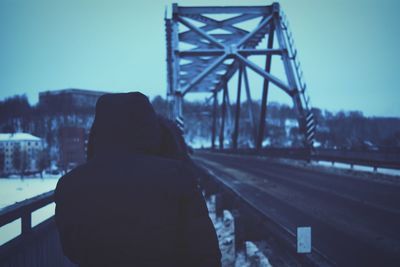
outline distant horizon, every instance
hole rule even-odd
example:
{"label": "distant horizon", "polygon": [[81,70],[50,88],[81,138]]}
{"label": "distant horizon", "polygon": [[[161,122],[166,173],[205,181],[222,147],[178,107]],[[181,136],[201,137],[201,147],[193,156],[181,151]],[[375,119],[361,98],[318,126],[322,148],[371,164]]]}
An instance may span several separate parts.
{"label": "distant horizon", "polygon": [[[324,112],[326,111],[335,114],[342,112],[346,113],[355,112],[359,112],[366,118],[387,118],[400,119],[400,116],[396,116],[374,115],[367,114],[361,110],[351,110],[353,109],[345,110],[346,109],[335,110],[327,109],[316,106],[311,107],[316,108]],[[118,93],[120,92],[110,92],[103,90],[99,90],[80,88],[76,88],[72,87],[70,88],[66,88],[50,90],[39,91],[37,95],[38,97],[40,93],[51,91],[58,91],[76,89],[78,90],[91,91],[106,93]],[[28,99],[28,103],[32,106],[38,105],[39,101],[39,96],[34,103],[25,92],[24,94],[16,94],[4,97],[0,99],[0,103],[10,98],[18,96],[24,96]],[[269,101],[267,105],[276,104],[284,105],[292,107],[292,103],[288,103],[277,101]],[[148,96],[149,100],[152,101],[157,97],[160,97],[166,101],[166,97],[162,95],[155,95],[153,96]],[[203,103],[207,101],[204,99],[197,99],[193,100],[184,100],[192,103],[198,102]],[[260,103],[261,99],[254,100],[254,102]],[[247,102],[246,100],[242,100],[241,103]],[[231,105],[235,104],[232,100]],[[129,91],[132,92],[138,92],[136,91]],[[121,92],[122,94],[126,92]]]}

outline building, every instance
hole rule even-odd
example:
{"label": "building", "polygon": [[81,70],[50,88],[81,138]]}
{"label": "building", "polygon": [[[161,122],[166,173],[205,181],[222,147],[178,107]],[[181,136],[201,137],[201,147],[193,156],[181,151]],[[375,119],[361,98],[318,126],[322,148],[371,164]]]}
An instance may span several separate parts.
{"label": "building", "polygon": [[107,93],[106,92],[98,91],[87,90],[77,89],[64,89],[60,90],[56,90],[40,92],[39,95],[39,106],[45,107],[48,106],[53,107],[57,107],[61,109],[66,108],[87,108],[92,109],[94,108],[99,97]]}
{"label": "building", "polygon": [[4,175],[12,174],[29,173],[33,173],[41,171],[40,168],[40,158],[45,147],[45,143],[41,138],[34,136],[28,133],[0,133],[0,172]]}
{"label": "building", "polygon": [[76,127],[62,127],[59,131],[60,152],[61,158],[60,167],[66,170],[70,169],[76,166],[85,162],[85,143],[86,137],[84,128]]}

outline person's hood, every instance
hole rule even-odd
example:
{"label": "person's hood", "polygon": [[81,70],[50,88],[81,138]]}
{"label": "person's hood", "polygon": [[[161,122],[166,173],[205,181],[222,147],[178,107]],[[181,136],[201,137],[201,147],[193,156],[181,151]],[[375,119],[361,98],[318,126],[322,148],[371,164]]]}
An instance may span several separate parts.
{"label": "person's hood", "polygon": [[160,155],[166,157],[177,159],[184,159],[188,158],[188,153],[187,146],[183,137],[183,133],[173,121],[164,117],[160,115],[158,117],[162,135],[161,140],[161,146]]}
{"label": "person's hood", "polygon": [[108,153],[129,152],[151,154],[158,154],[160,145],[160,129],[157,116],[147,97],[139,92],[129,93],[107,94],[100,97],[96,104],[95,118],[90,133],[88,144],[88,160],[94,155],[102,153]]}

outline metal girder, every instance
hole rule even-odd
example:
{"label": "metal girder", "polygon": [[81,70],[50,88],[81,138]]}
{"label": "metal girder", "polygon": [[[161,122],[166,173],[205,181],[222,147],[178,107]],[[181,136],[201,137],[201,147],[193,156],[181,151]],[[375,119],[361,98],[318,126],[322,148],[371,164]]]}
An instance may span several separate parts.
{"label": "metal girder", "polygon": [[213,95],[213,105],[212,120],[211,137],[211,144],[213,150],[215,147],[216,130],[217,124],[217,119],[218,101],[218,96],[217,92],[214,92]]}
{"label": "metal girder", "polygon": [[224,83],[224,81],[229,81],[234,74],[235,74],[238,69],[239,65],[239,63],[236,59],[228,68],[228,69],[221,79],[220,78],[220,82],[215,86],[214,91],[218,91],[217,92],[223,87]]}
{"label": "metal girder", "polygon": [[249,33],[240,40],[239,41],[236,45],[238,46],[236,47],[241,47],[241,46],[246,44],[246,42],[250,40],[250,39],[264,28],[268,25],[267,24],[271,21],[272,17],[272,15],[270,15],[261,22],[253,31]]}
{"label": "metal girder", "polygon": [[220,21],[201,15],[197,14],[194,14],[190,16],[187,16],[192,19],[203,23],[207,23],[207,25],[203,27],[200,28],[200,29],[209,31],[214,29],[219,28],[229,31],[233,33],[243,34],[243,35],[248,33],[249,32],[231,25],[234,23],[238,23],[244,19],[247,19],[242,16],[238,16]]}
{"label": "metal girder", "polygon": [[[214,7],[204,10],[203,8],[181,7],[174,5],[172,21],[171,23],[176,25],[180,23],[186,26],[189,30],[185,32],[177,34],[178,43],[173,43],[173,50],[178,62],[180,58],[188,58],[210,56],[221,56],[224,52],[233,57],[230,53],[232,49],[231,43],[243,36],[246,36],[246,42],[252,42],[256,44],[261,41],[262,36],[254,36],[270,19],[272,12],[272,6],[262,7],[234,7],[230,8],[222,7],[230,14],[229,10],[242,10],[242,12],[238,12],[236,16],[219,21],[206,16],[203,14],[216,13]],[[210,68],[198,62],[194,62],[194,69],[197,70],[203,69],[201,75],[196,75],[192,72],[190,72],[193,77],[190,83],[187,73],[183,76],[177,78],[187,83],[186,88],[175,88],[175,91],[183,91],[185,95],[189,90],[200,91],[207,86],[200,87],[200,82],[206,75],[215,76],[212,80],[219,78],[209,70],[217,67],[211,63],[205,64],[212,64]],[[259,17],[263,17],[268,15],[268,18],[264,18],[260,26],[257,30],[250,33],[248,31],[235,26],[233,24]],[[282,53],[277,50],[266,51],[265,49],[259,51],[241,41],[240,46],[245,46],[244,49],[239,49],[238,53],[241,53],[246,56],[251,55],[262,55],[270,53],[277,55]],[[198,46],[194,50],[179,51],[178,46],[179,42],[184,42]],[[224,29],[232,34],[209,34],[208,32],[215,29]],[[207,24],[199,28],[191,23],[187,18]],[[233,44],[233,50],[238,49],[238,44]],[[185,84],[178,82],[178,86]]]}
{"label": "metal girder", "polygon": [[[195,57],[200,56],[198,57],[205,56],[216,56],[224,54],[225,50],[221,49],[192,49],[194,50],[189,50],[179,51],[175,52],[181,57]],[[254,55],[282,55],[283,51],[284,50],[278,49],[238,49],[237,52],[238,53],[245,56]]]}
{"label": "metal girder", "polygon": [[233,149],[237,149],[238,147],[238,142],[237,144],[239,132],[239,123],[240,113],[241,95],[242,75],[242,68],[240,65],[239,69],[238,78],[238,84],[237,95],[235,111],[235,117],[234,128],[232,138],[232,147]]}
{"label": "metal girder", "polygon": [[[266,123],[267,100],[267,99],[269,87],[269,81],[268,79],[264,79],[263,84],[263,90],[262,94],[261,107],[259,125],[256,145],[256,149],[259,150],[262,148],[262,144],[264,139],[264,131]],[[270,31],[268,35],[267,45],[267,49],[271,49],[273,47],[274,39],[274,27],[270,27]],[[271,68],[272,58],[271,54],[267,54],[266,58],[265,69],[266,72],[269,73]]]}
{"label": "metal girder", "polygon": [[219,13],[226,14],[232,13],[235,14],[239,14],[243,13],[248,14],[254,14],[261,15],[270,14],[272,11],[272,6],[229,6],[231,7],[223,6],[214,6],[212,7],[179,7],[178,10],[181,15],[186,16],[184,15],[197,14],[221,14]]}
{"label": "metal girder", "polygon": [[241,54],[236,54],[236,57],[247,66],[274,84],[280,88],[284,91],[291,96],[292,92],[292,89],[286,84],[278,78],[274,76],[267,72],[257,65],[246,58],[240,55]]}
{"label": "metal girder", "polygon": [[225,120],[227,107],[228,103],[227,99],[228,91],[227,85],[226,82],[224,88],[223,92],[221,112],[221,120],[220,129],[219,144],[219,148],[222,149],[224,148],[224,142]]}
{"label": "metal girder", "polygon": [[206,76],[217,67],[226,59],[227,55],[225,53],[224,55],[218,58],[209,66],[205,69],[196,77],[190,82],[188,84],[183,90],[183,95],[184,95],[190,91],[190,89],[203,79]]}
{"label": "metal girder", "polygon": [[199,28],[198,28],[185,19],[181,17],[178,18],[179,22],[186,26],[195,32],[215,45],[220,47],[225,48],[225,46],[218,42],[218,40],[208,34],[204,31]]}
{"label": "metal girder", "polygon": [[257,55],[282,55],[283,51],[284,50],[278,49],[240,49],[236,52],[244,56]]}
{"label": "metal girder", "polygon": [[246,69],[245,67],[243,70],[244,81],[245,83],[245,89],[247,98],[247,102],[249,106],[248,110],[249,112],[249,116],[250,122],[252,126],[254,142],[256,142],[257,134],[256,124],[256,120],[253,108],[253,102],[251,97],[250,86],[250,85]]}
{"label": "metal girder", "polygon": [[216,56],[221,55],[225,53],[225,50],[219,49],[220,50],[214,49],[198,49],[194,50],[182,51],[177,51],[178,55],[181,57],[188,57],[205,56]]}
{"label": "metal girder", "polygon": [[[305,124],[304,119],[309,118],[311,113],[308,98],[305,97],[304,92],[306,87],[300,76],[299,64],[295,62],[296,55],[293,48],[293,37],[289,34],[278,3],[266,6],[184,7],[173,4],[172,17],[166,20],[167,46],[167,68],[168,94],[178,99],[174,109],[182,108],[183,97],[188,93],[201,92],[208,92],[213,94],[214,100],[220,90],[225,89],[227,84],[233,76],[241,67],[246,83],[246,93],[250,102],[250,81],[247,76],[246,68],[251,69],[262,77],[264,81],[262,102],[263,106],[260,116],[260,125],[264,124],[268,84],[272,83],[292,98],[302,124],[315,126],[313,122]],[[271,61],[273,56],[281,57],[287,80],[283,81],[270,73]],[[248,58],[252,56],[266,56],[266,66],[260,66]],[[262,142],[264,127],[261,126],[255,136],[258,148]],[[252,29],[246,22],[256,19],[260,22]],[[212,14],[226,14],[225,19],[215,19]],[[269,39],[267,47],[260,48],[261,40]],[[308,133],[315,128],[310,127],[306,129],[308,138],[314,134]],[[275,34],[278,46],[274,47],[273,37]],[[174,115],[182,114],[182,110],[174,110]],[[255,117],[253,113],[252,123],[256,128]],[[179,31],[179,26],[185,26],[185,31]],[[216,135],[214,126],[213,135],[213,144]],[[179,49],[186,46],[194,47],[190,49]],[[233,60],[228,64],[227,59]],[[202,26],[197,26],[199,22]]]}

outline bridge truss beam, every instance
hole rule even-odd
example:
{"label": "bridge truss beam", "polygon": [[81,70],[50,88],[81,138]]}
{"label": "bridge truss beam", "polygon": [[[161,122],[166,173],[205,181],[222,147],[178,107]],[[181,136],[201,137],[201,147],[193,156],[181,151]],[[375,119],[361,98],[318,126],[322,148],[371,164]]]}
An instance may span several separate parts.
{"label": "bridge truss beam", "polygon": [[[229,127],[225,127],[226,115],[229,121],[230,108],[228,92],[228,83],[235,73],[239,72],[238,92],[236,102],[236,109],[231,144],[233,148],[237,148],[240,125],[241,88],[244,80],[247,102],[249,109],[249,120],[252,127],[253,140],[255,148],[260,149],[265,135],[265,128],[268,90],[270,82],[292,98],[293,104],[298,116],[299,127],[304,135],[304,145],[312,148],[315,129],[315,123],[308,97],[306,97],[306,85],[303,78],[294,44],[293,38],[289,30],[287,21],[278,3],[267,6],[215,7],[183,7],[173,4],[171,17],[166,16],[168,95],[172,103],[172,117],[182,119],[182,109],[183,99],[188,93],[207,92],[211,94],[213,99],[212,142],[212,147],[215,148],[218,124],[220,129],[219,136],[219,147],[224,148],[225,135]],[[250,83],[246,69],[251,69],[263,78],[261,109],[258,119],[258,124],[252,101]],[[271,62],[273,56],[281,56],[286,78],[285,82],[271,73]],[[260,66],[249,58],[258,55],[266,56],[265,66]],[[252,30],[239,25],[258,19],[256,26]],[[221,112],[218,112],[218,95],[222,91]],[[218,20],[212,17],[216,14],[225,14],[226,18]],[[267,40],[267,47],[260,47],[264,38]],[[278,47],[274,47],[274,35]],[[186,46],[190,49],[180,49]]]}

